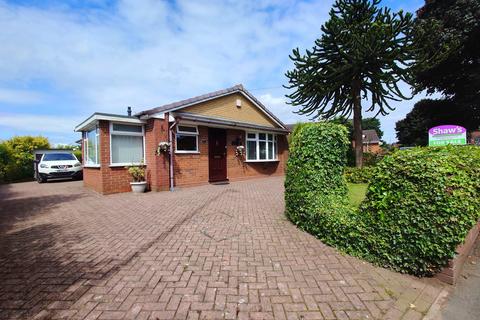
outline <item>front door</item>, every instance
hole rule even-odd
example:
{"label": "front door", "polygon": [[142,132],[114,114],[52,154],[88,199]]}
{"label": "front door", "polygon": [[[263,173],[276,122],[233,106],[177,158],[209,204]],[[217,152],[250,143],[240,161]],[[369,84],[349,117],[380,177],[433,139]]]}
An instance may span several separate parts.
{"label": "front door", "polygon": [[227,180],[227,161],[226,155],[227,151],[226,146],[226,130],[222,129],[213,128],[209,128],[209,138],[208,142],[209,148],[209,181],[212,182],[224,181]]}

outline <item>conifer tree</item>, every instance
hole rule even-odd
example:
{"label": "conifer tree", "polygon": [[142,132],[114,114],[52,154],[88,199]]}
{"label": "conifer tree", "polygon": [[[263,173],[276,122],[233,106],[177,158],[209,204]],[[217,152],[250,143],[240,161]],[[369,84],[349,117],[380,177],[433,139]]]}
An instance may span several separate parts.
{"label": "conifer tree", "polygon": [[398,87],[400,81],[411,83],[411,68],[413,56],[412,43],[412,14],[400,11],[394,14],[389,8],[379,8],[380,0],[337,0],[330,12],[329,20],[321,27],[322,35],[316,40],[313,48],[302,55],[297,47],[289,57],[294,63],[294,69],[286,73],[289,83],[285,87],[294,91],[287,95],[290,104],[301,107],[297,113],[304,114],[317,118],[330,119],[337,116],[349,117],[353,114],[356,166],[361,168],[363,159],[362,144],[362,100],[366,100],[370,103],[366,110],[376,112],[376,116],[387,114],[394,109],[389,103],[407,98]]}

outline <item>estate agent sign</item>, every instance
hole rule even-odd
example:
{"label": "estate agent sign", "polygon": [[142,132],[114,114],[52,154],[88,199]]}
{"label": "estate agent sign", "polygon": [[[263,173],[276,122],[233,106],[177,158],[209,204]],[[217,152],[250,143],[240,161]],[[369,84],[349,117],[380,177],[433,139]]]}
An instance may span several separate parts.
{"label": "estate agent sign", "polygon": [[449,144],[456,145],[466,145],[466,128],[456,125],[442,125],[438,126],[429,129],[429,146],[444,146]]}

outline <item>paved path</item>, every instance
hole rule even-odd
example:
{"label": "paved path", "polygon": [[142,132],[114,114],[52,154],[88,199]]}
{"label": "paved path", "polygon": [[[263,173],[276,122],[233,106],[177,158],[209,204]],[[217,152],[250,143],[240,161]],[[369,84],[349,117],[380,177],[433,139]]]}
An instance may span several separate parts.
{"label": "paved path", "polygon": [[306,233],[299,230],[284,218],[283,178],[277,177],[235,183],[218,186],[210,185],[171,192],[102,196],[82,187],[82,182],[67,182],[42,184],[26,183],[0,186],[0,319],[6,319],[230,319],[419,319],[428,309],[444,285],[433,279],[420,279],[391,272],[343,255]]}
{"label": "paved path", "polygon": [[480,317],[480,239],[477,240],[471,256],[468,257],[463,268],[462,273],[455,287],[447,300],[445,305],[441,313],[441,318],[444,320],[456,320],[460,319],[465,320],[478,320]]}

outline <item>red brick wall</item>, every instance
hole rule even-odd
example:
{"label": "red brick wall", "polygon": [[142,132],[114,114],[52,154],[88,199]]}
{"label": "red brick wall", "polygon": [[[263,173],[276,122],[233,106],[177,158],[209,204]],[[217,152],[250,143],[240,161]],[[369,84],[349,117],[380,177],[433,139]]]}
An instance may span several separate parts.
{"label": "red brick wall", "polygon": [[116,167],[109,164],[111,163],[110,156],[110,127],[108,121],[100,121],[100,139],[101,167],[103,182],[103,187],[102,194],[108,194],[122,192],[127,192],[131,191],[130,183],[132,180],[127,168],[123,166]]}
{"label": "red brick wall", "polygon": [[382,150],[378,142],[373,144],[364,144],[363,147],[363,152],[366,153],[374,153],[376,154],[381,152]]}
{"label": "red brick wall", "polygon": [[480,145],[480,131],[472,131],[471,133],[470,131],[468,143],[471,144],[473,144]]}
{"label": "red brick wall", "polygon": [[[190,186],[208,183],[208,128],[203,126],[198,126],[199,131],[198,142],[199,153],[196,154],[192,153],[185,154],[177,153],[174,154],[174,180],[176,186]],[[173,139],[175,142],[175,135]],[[175,151],[175,144],[174,149]]]}
{"label": "red brick wall", "polygon": [[103,187],[102,186],[102,178],[100,168],[90,168],[84,167],[83,170],[83,182],[84,186],[91,188],[98,192],[102,192]]}
{"label": "red brick wall", "polygon": [[84,168],[84,185],[93,189],[98,192],[105,194],[108,194],[120,192],[127,192],[131,190],[130,185],[131,178],[125,167],[110,167],[110,144],[109,121],[99,121],[99,131],[100,153],[100,168]]}
{"label": "red brick wall", "polygon": [[159,143],[163,141],[168,142],[168,129],[169,125],[168,120],[168,114],[165,120],[159,119],[149,119],[145,127],[145,140],[147,172],[146,173],[147,180],[149,184],[149,188],[153,191],[169,190],[169,158],[168,154],[163,153],[159,155],[155,154]]}
{"label": "red brick wall", "polygon": [[[235,156],[236,146],[231,144],[239,137],[243,145],[245,145],[245,131],[239,130],[227,129],[227,175],[230,181],[236,181],[251,178],[263,177],[275,175],[283,175],[286,161],[288,156],[288,144],[285,135],[278,135],[278,162],[268,162],[250,163],[244,162],[244,159],[240,159]],[[208,183],[209,176],[208,167],[208,128],[203,126],[199,126],[199,154],[174,154],[175,186],[188,186],[204,184]]]}
{"label": "red brick wall", "polygon": [[[127,192],[131,190],[130,184],[131,178],[125,167],[110,167],[110,137],[108,121],[99,121],[100,158],[100,168],[84,168],[84,185],[104,194],[108,194],[120,192]],[[285,135],[278,135],[278,157],[279,161],[273,162],[247,163],[242,159],[237,158],[235,154],[236,146],[231,143],[239,137],[243,145],[245,144],[245,131],[227,129],[227,175],[230,181],[235,181],[264,176],[283,175],[286,161],[288,156],[288,144]],[[168,140],[168,117],[164,119],[149,119],[145,127],[145,149],[147,170],[146,174],[150,189],[154,191],[169,190],[169,159],[167,154],[156,155],[156,150],[159,142]],[[208,158],[208,128],[204,126],[199,126],[199,135],[198,139],[199,153],[191,154],[174,154],[174,180],[176,186],[191,186],[209,183]]]}
{"label": "red brick wall", "polygon": [[241,159],[235,156],[236,146],[231,144],[237,137],[241,137],[242,144],[245,145],[245,131],[239,130],[227,130],[227,173],[230,181],[236,181],[251,178],[271,176],[284,174],[286,161],[288,157],[288,144],[285,135],[277,135],[278,161],[276,162],[259,162],[255,163],[251,162],[245,162]]}

